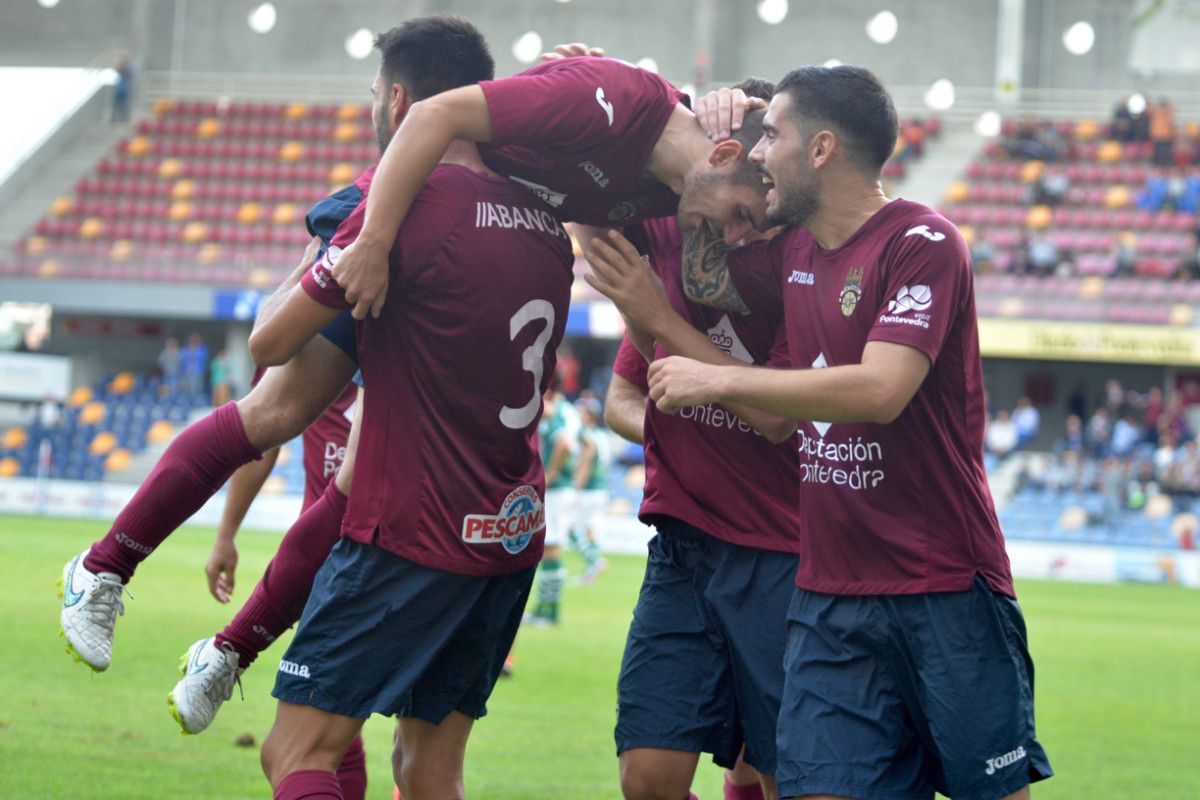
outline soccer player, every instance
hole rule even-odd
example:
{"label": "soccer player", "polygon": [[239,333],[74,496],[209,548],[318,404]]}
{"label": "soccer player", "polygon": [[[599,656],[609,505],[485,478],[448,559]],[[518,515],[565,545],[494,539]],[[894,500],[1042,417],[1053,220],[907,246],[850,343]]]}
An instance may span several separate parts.
{"label": "soccer player", "polygon": [[[237,469],[303,432],[343,392],[357,369],[353,322],[348,313],[310,340],[284,365],[270,369],[246,397],[222,407],[185,429],[171,444],[104,537],[63,567],[61,631],[67,638],[68,651],[97,671],[108,669],[116,617],[124,611],[121,595],[139,563],[206,502]],[[408,92],[423,97],[461,84],[454,83],[457,31],[439,28],[436,16],[412,20],[400,56],[413,84]],[[362,200],[370,174],[364,174],[352,185],[315,205],[307,217],[310,231],[327,242]],[[259,319],[268,317],[311,265],[316,254],[307,252],[291,277],[262,306]],[[376,134],[381,153],[394,130],[385,115],[376,117]]]}
{"label": "soccer player", "polygon": [[608,438],[601,424],[601,405],[594,397],[587,397],[576,401],[575,405],[581,425],[578,437],[578,456],[572,479],[576,492],[576,509],[568,536],[572,544],[584,557],[585,569],[580,578],[580,583],[592,583],[608,565],[601,554],[595,540],[595,524],[609,503],[608,478],[612,455]]}
{"label": "soccer player", "polygon": [[341,255],[336,272],[358,319],[379,312],[387,292],[387,253],[415,195],[449,143],[457,139],[480,143],[480,152],[489,168],[528,187],[565,220],[607,226],[678,213],[683,226],[690,229],[703,226],[732,243],[765,224],[759,179],[743,158],[734,158],[728,148],[710,141],[682,100],[683,94],[657,75],[626,63],[602,57],[574,57],[545,62],[515,76],[447,92],[415,105],[384,155],[359,239]]}
{"label": "soccer player", "polygon": [[552,380],[550,389],[543,398],[543,412],[538,427],[540,453],[545,472],[545,521],[546,529],[543,556],[537,579],[536,601],[527,619],[534,625],[556,625],[560,621],[561,601],[568,573],[561,560],[563,546],[567,541],[578,497],[572,479],[576,456],[580,422],[574,407]]}
{"label": "soccer player", "polygon": [[[655,362],[649,369],[650,396],[662,412],[678,412],[707,402],[739,402],[803,421],[799,429],[801,563],[788,615],[787,676],[779,722],[778,790],[783,797],[904,797],[1025,798],[1031,783],[1053,774],[1034,730],[1032,660],[981,458],[985,409],[970,258],[954,225],[925,206],[884,196],[879,179],[898,132],[892,99],[872,73],[857,67],[802,67],[785,76],[768,108],[764,136],[751,154],[772,187],[767,196],[770,222],[800,227],[776,240],[774,285],[783,297],[791,370],[716,366],[678,357]],[[757,281],[741,268],[740,253],[709,249],[705,274],[732,276],[738,293]]]}
{"label": "soccer player", "polygon": [[[387,314],[359,326],[358,353],[366,387],[355,474],[340,539],[318,574],[298,629],[280,667],[274,694],[280,701],[274,727],[263,746],[263,763],[278,798],[339,797],[333,771],[366,716],[378,712],[402,718],[394,763],[399,786],[408,800],[462,796],[462,761],[473,719],[481,717],[520,620],[542,549],[544,479],[535,438],[542,400],[566,322],[573,263],[568,236],[560,223],[523,188],[487,170],[470,144],[455,143],[419,195],[391,251],[393,270]],[[271,362],[275,346],[287,353],[297,340],[318,330],[347,303],[334,280],[336,256],[320,261],[250,341],[256,360]],[[399,83],[391,85],[392,112],[399,120],[414,101]],[[479,38],[479,57],[458,63],[490,77],[491,61]]]}

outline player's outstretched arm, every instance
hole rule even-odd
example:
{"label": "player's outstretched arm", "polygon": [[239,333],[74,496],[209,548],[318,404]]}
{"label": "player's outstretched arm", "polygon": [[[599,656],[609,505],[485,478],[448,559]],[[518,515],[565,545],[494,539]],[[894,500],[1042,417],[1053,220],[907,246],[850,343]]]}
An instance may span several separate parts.
{"label": "player's outstretched arm", "polygon": [[259,306],[254,324],[255,328],[269,319],[280,306],[291,290],[298,285],[305,272],[309,269],[316,260],[320,251],[322,241],[320,237],[314,236],[310,241],[305,250],[299,263],[272,295],[264,300]]}
{"label": "player's outstretched arm", "polygon": [[353,307],[355,319],[364,319],[367,313],[378,318],[386,296],[388,283],[388,256],[400,227],[415,197],[454,139],[476,142],[490,141],[492,134],[491,119],[482,89],[476,85],[451,90],[417,102],[411,106],[389,143],[371,183],[363,227],[355,242],[343,251],[334,270],[334,277]]}
{"label": "player's outstretched arm", "polygon": [[742,366],[722,366],[674,357],[654,362],[647,371],[651,399],[663,411],[669,413],[704,402],[737,403],[796,419],[832,422],[867,422],[886,424],[895,420],[909,403],[930,369],[930,361],[924,353],[906,345],[871,340],[865,347],[861,363],[816,369],[777,369]]}
{"label": "player's outstretched arm", "polygon": [[726,258],[731,249],[720,237],[703,231],[692,231],[685,234],[682,258],[682,279],[685,296],[693,302],[744,315],[749,313],[749,309],[737,291]]}
{"label": "player's outstretched arm", "polygon": [[647,396],[636,384],[617,374],[612,374],[605,401],[604,412],[604,419],[609,428],[628,441],[644,445],[644,426]]}
{"label": "player's outstretched arm", "polygon": [[[618,232],[612,230],[606,240],[599,238],[592,241],[590,250],[584,252],[593,271],[585,280],[612,300],[632,324],[647,331],[671,353],[717,365],[744,365],[740,361],[716,347],[705,333],[697,330],[671,308],[660,284],[656,283],[654,274],[641,259],[633,245]],[[794,418],[765,411],[762,407],[740,404],[733,398],[719,401],[772,442],[782,442],[794,433]]]}
{"label": "player's outstretched arm", "polygon": [[264,452],[260,460],[249,462],[237,470],[230,478],[225,502],[214,545],[204,569],[211,594],[220,602],[228,603],[234,590],[238,553],[235,542],[236,536],[248,510],[276,463],[280,451],[277,447]]}
{"label": "player's outstretched arm", "polygon": [[276,366],[284,364],[302,349],[307,342],[328,325],[341,313],[339,309],[324,305],[311,298],[301,285],[297,285],[290,290],[275,313],[256,327],[252,332],[249,341],[251,355],[256,364],[263,366]]}

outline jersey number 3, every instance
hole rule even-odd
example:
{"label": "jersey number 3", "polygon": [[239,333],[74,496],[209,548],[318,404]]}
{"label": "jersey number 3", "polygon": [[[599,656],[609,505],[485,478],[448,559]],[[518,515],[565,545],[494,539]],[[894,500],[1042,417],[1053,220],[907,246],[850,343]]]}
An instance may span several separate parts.
{"label": "jersey number 3", "polygon": [[504,406],[499,413],[499,418],[502,424],[511,429],[523,429],[535,420],[540,409],[541,397],[541,387],[544,371],[544,354],[552,334],[555,322],[555,311],[553,306],[548,300],[536,299],[526,303],[510,319],[510,341],[515,340],[519,332],[530,324],[539,320],[546,320],[546,326],[529,347],[525,348],[522,354],[522,368],[533,375],[533,394],[529,401],[519,408]]}

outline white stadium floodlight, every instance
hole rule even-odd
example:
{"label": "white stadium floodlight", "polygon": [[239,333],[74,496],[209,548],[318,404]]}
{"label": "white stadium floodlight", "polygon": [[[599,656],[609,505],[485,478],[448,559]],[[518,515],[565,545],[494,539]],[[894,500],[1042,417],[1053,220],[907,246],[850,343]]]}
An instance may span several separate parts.
{"label": "white stadium floodlight", "polygon": [[789,9],[788,0],[760,0],[757,5],[757,13],[760,19],[765,23],[771,25],[778,25],[786,18]]}
{"label": "white stadium floodlight", "polygon": [[542,37],[535,31],[528,31],[519,37],[512,45],[512,54],[519,63],[529,64],[535,62],[543,50]]}
{"label": "white stadium floodlight", "polygon": [[374,35],[370,29],[366,28],[360,28],[345,39],[345,48],[348,55],[352,58],[359,60],[367,58],[371,53],[374,43]]}
{"label": "white stadium floodlight", "polygon": [[1095,31],[1092,25],[1085,21],[1080,21],[1073,24],[1064,31],[1062,38],[1063,45],[1067,51],[1074,55],[1083,55],[1091,51],[1095,41]]}
{"label": "white stadium floodlight", "polygon": [[658,73],[659,69],[657,61],[653,58],[648,56],[640,59],[636,62],[637,66],[647,71]]}
{"label": "white stadium floodlight", "polygon": [[250,28],[255,32],[261,34],[265,34],[271,31],[275,26],[277,19],[277,11],[273,3],[263,3],[252,10],[248,16],[248,23]]}
{"label": "white stadium floodlight", "polygon": [[888,10],[884,10],[879,12],[868,21],[866,27],[867,36],[874,42],[880,44],[888,44],[894,39],[898,31],[898,20],[894,13]]}
{"label": "white stadium floodlight", "polygon": [[956,98],[954,85],[950,80],[942,78],[935,81],[924,94],[924,100],[927,106],[935,110],[943,111],[953,107]]}
{"label": "white stadium floodlight", "polygon": [[37,0],[39,5],[44,8],[48,9],[56,7],[59,4],[60,0]]}
{"label": "white stadium floodlight", "polygon": [[823,62],[822,65],[827,68],[831,68],[843,66],[843,62],[836,58],[830,58]]}
{"label": "white stadium floodlight", "polygon": [[1127,108],[1130,113],[1135,116],[1142,114],[1146,110],[1147,102],[1145,96],[1140,93],[1135,93],[1127,100]]}
{"label": "white stadium floodlight", "polygon": [[998,112],[994,111],[986,111],[978,118],[974,124],[974,132],[978,135],[985,138],[993,138],[999,135],[1001,128],[1001,118]]}

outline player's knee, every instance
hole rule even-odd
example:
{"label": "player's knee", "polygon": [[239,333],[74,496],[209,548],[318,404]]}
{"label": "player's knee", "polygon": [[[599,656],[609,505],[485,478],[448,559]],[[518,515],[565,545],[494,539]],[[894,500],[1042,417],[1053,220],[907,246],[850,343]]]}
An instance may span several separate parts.
{"label": "player's knee", "polygon": [[465,794],[461,769],[455,770],[452,765],[440,760],[424,760],[416,757],[403,755],[398,746],[393,752],[393,762],[394,778],[406,800],[464,800]]}
{"label": "player's knee", "polygon": [[678,800],[688,795],[689,789],[687,785],[677,786],[668,777],[648,768],[643,762],[634,761],[621,764],[621,790],[625,800]]}

